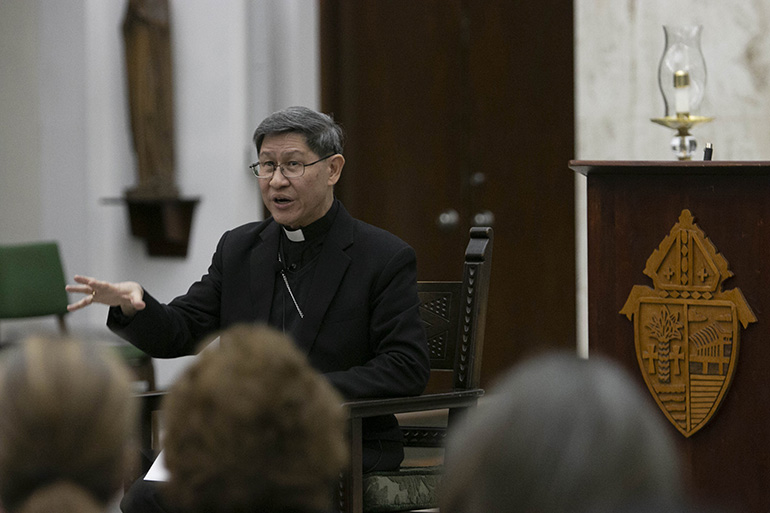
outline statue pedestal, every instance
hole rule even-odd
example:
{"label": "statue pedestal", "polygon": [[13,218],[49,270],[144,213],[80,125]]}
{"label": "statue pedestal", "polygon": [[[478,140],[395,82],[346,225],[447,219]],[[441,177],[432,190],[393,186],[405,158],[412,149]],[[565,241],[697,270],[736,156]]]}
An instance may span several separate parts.
{"label": "statue pedestal", "polygon": [[127,203],[129,218],[132,235],[145,239],[148,256],[158,256],[186,257],[187,253],[192,222],[195,209],[201,198],[137,198],[128,196],[124,198],[104,200],[109,203]]}

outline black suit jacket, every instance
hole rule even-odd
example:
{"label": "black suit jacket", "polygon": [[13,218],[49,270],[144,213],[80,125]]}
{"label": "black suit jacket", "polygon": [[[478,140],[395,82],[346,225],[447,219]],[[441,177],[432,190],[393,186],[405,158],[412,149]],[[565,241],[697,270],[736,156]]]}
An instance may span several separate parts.
{"label": "black suit jacket", "polygon": [[[429,362],[424,328],[420,319],[416,282],[416,257],[413,248],[390,233],[355,219],[341,205],[323,244],[306,304],[301,305],[305,316],[295,342],[316,369],[324,374],[347,399],[419,395],[425,388],[429,374]],[[145,292],[146,307],[127,322],[122,319],[116,306],[109,311],[108,327],[152,356],[163,358],[193,354],[199,342],[208,335],[238,323],[268,322],[276,279],[280,226],[270,218],[262,222],[250,223],[226,232],[220,239],[207,274],[191,286],[187,293],[164,305]]]}

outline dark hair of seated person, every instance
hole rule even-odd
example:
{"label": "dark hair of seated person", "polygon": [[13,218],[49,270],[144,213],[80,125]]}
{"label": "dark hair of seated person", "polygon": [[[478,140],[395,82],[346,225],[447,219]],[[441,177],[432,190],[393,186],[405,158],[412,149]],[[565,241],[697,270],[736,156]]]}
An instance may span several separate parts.
{"label": "dark hair of seated person", "polygon": [[189,513],[277,512],[281,511],[312,512],[330,510],[333,489],[347,456],[342,399],[324,377],[312,368],[288,336],[265,326],[248,327],[240,324],[221,333],[219,347],[203,350],[198,358],[176,381],[164,402],[165,439],[164,448],[170,480],[162,490],[165,499],[179,510]]}
{"label": "dark hair of seated person", "polygon": [[0,352],[0,502],[5,513],[71,512],[84,513],[104,511],[120,490],[130,455],[135,452],[136,410],[131,394],[129,372],[113,354],[95,344],[69,339],[33,337]]}

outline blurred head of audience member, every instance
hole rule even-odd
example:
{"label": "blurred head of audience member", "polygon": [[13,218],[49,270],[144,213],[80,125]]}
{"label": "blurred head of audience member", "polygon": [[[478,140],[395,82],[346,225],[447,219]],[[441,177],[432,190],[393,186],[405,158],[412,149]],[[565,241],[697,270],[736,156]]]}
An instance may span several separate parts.
{"label": "blurred head of audience member", "polygon": [[119,492],[134,444],[136,431],[136,410],[131,394],[129,372],[114,355],[93,344],[69,339],[33,337],[0,352],[0,501],[6,513],[51,512],[102,512]]}
{"label": "blurred head of audience member", "polygon": [[584,360],[567,353],[547,353],[523,362],[509,372],[473,414],[460,424],[448,442],[446,472],[442,490],[441,513],[535,512],[544,513],[635,512],[683,511],[685,504],[679,457],[663,415],[655,409],[651,398],[615,363],[599,356]]}
{"label": "blurred head of audience member", "polygon": [[164,492],[167,500],[185,512],[308,512],[329,511],[334,487],[346,459],[345,424],[341,398],[324,377],[313,369],[288,337],[268,327],[235,326],[222,333],[218,347],[205,350],[174,384],[164,403],[165,438],[164,449],[170,479]]}

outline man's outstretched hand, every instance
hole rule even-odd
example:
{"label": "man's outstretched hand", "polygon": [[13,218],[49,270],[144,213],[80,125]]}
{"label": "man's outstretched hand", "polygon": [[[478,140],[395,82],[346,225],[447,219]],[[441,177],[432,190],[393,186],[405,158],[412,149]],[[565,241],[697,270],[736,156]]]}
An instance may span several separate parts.
{"label": "man's outstretched hand", "polygon": [[112,283],[85,276],[75,275],[74,280],[79,285],[67,285],[65,288],[67,292],[80,293],[87,295],[76,302],[69,304],[67,308],[70,312],[78,310],[95,303],[105,304],[109,306],[120,306],[124,315],[131,316],[146,307],[143,299],[143,289],[138,282],[129,282]]}

